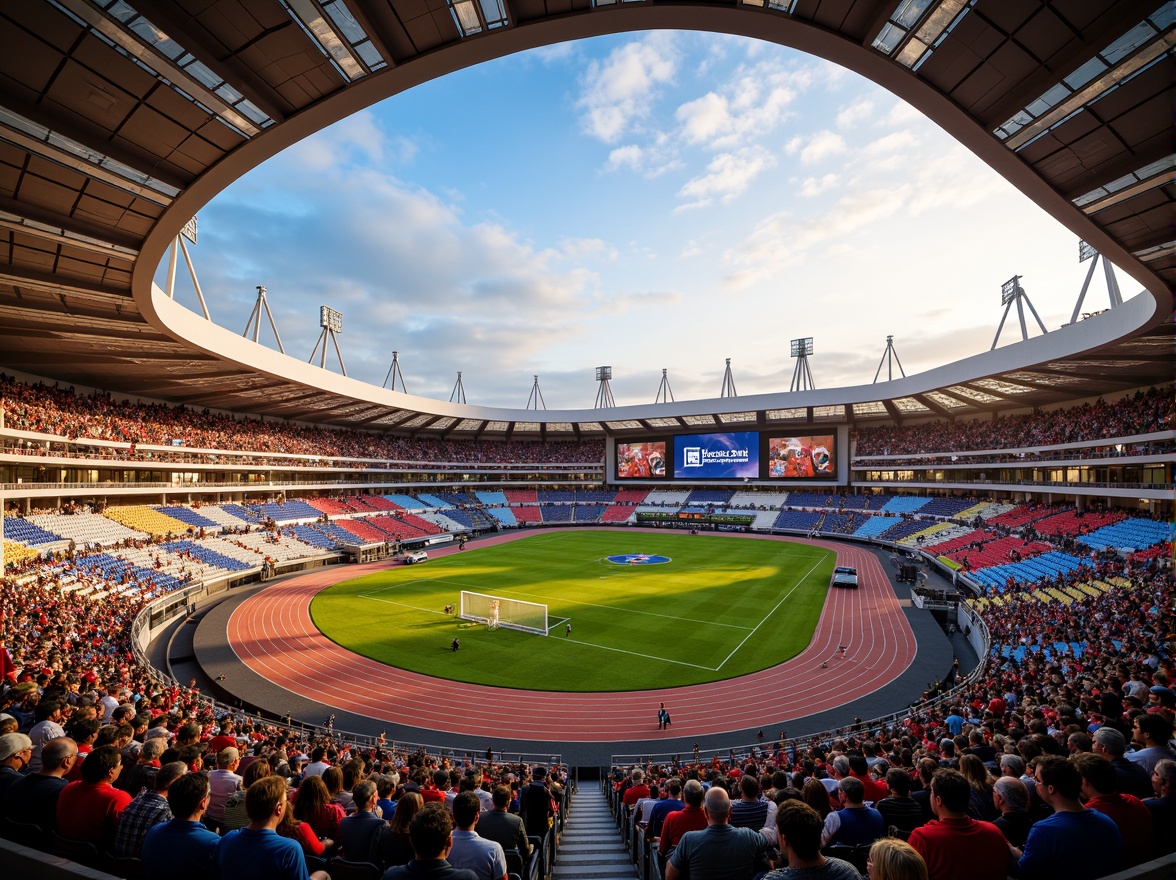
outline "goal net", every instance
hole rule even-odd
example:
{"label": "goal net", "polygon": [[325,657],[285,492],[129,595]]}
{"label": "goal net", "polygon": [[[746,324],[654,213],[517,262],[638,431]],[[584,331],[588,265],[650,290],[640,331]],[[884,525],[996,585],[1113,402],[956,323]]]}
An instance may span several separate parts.
{"label": "goal net", "polygon": [[460,607],[458,616],[462,619],[483,623],[493,628],[499,626],[546,636],[548,631],[548,605],[467,591],[460,592]]}

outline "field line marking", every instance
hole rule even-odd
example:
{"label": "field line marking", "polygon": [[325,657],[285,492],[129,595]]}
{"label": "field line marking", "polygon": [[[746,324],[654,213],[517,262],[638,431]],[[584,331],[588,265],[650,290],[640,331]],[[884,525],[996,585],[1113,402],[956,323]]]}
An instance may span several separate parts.
{"label": "field line marking", "polygon": [[568,602],[585,607],[600,608],[620,612],[631,615],[641,615],[667,619],[675,621],[729,628],[740,630],[748,630],[745,625],[719,623],[712,620],[695,619],[634,609],[624,609],[613,606],[586,602],[564,597],[551,598],[542,594],[531,593],[520,590],[502,590],[503,593],[514,592],[523,595],[546,600],[550,602]]}
{"label": "field line marking", "polygon": [[358,594],[357,597],[392,605],[417,611],[443,616],[447,616],[444,611],[438,611],[388,599],[381,598],[373,595]]}
{"label": "field line marking", "polygon": [[740,650],[747,640],[751,638],[758,630],[778,609],[807,578],[812,572],[822,561],[818,560],[776,604],[730,653],[724,660],[714,671],[719,671],[732,656]]}
{"label": "field line marking", "polygon": [[603,650],[639,657],[656,661],[686,666],[711,672],[718,670],[698,664],[665,658],[624,649],[617,648],[579,640],[575,640],[575,644],[582,645]]}

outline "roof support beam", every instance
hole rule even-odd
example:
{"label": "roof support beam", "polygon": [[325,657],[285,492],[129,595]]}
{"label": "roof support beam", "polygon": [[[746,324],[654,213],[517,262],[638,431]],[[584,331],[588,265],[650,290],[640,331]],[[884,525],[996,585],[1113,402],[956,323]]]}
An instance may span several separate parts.
{"label": "roof support beam", "polygon": [[1050,67],[1042,66],[986,110],[981,123],[989,131],[993,130],[1100,52],[1121,35],[1156,11],[1159,5],[1156,0],[1118,0],[1100,22],[1100,29],[1087,38],[1086,42],[1076,47],[1061,59],[1051,59]]}
{"label": "roof support beam", "polygon": [[288,115],[296,110],[281,94],[255,74],[253,70],[232,55],[225,56],[226,49],[211,38],[198,22],[189,23],[173,13],[169,5],[161,3],[150,4],[149,18],[169,34],[177,37],[177,41],[211,70],[239,91],[256,106],[277,123],[283,122]]}

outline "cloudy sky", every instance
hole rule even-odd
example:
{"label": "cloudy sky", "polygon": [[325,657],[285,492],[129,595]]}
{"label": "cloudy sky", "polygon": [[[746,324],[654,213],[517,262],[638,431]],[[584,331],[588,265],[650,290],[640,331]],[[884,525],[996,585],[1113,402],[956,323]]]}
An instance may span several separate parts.
{"label": "cloudy sky", "polygon": [[[796,51],[745,39],[683,32],[655,32],[564,44],[485,64],[401,94],[300,143],[243,178],[202,210],[194,260],[214,320],[237,333],[244,329],[259,284],[265,284],[287,352],[306,361],[318,336],[318,305],[329,304],[345,315],[341,341],[349,375],[380,386],[397,349],[409,393],[448,400],[458,370],[470,404],[523,407],[536,373],[548,408],[591,407],[596,393],[594,367],[611,364],[617,404],[652,403],[665,367],[676,399],[719,397],[726,357],[740,394],[787,390],[793,375],[788,340],[812,335],[816,351],[809,364],[818,388],[872,382],[889,333],[908,376],[989,348],[1000,317],[999,285],[1016,273],[1050,330],[1068,321],[1086,268],[1077,263],[1077,239],[910,106],[857,75]],[[1095,285],[1083,309],[1105,308],[1106,293]],[[1020,338],[1012,318],[1000,343]],[[1139,286],[1119,273],[1125,297]],[[276,348],[267,327],[261,341]]]}

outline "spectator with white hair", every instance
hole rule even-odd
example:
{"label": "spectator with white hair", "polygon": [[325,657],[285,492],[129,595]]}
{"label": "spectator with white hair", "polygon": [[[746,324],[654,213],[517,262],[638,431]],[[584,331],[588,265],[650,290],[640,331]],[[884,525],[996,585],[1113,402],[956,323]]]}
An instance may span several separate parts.
{"label": "spectator with white hair", "polygon": [[209,780],[211,792],[210,803],[204,819],[206,825],[213,831],[217,831],[224,819],[225,805],[230,796],[241,788],[243,780],[236,772],[240,764],[240,755],[237,747],[226,747],[217,753],[217,768],[209,773]]}
{"label": "spectator with white hair", "polygon": [[1176,852],[1176,761],[1165,760],[1158,763],[1152,775],[1155,796],[1142,801],[1149,812],[1152,820],[1155,848],[1152,855],[1156,857]]}
{"label": "spectator with white hair", "polygon": [[1001,831],[1012,846],[1023,847],[1032,822],[1028,812],[1029,798],[1028,790],[1021,780],[1013,776],[1001,776],[995,782],[993,788],[993,802],[1000,814],[993,822]]}
{"label": "spectator with white hair", "polygon": [[1124,757],[1127,744],[1126,739],[1120,731],[1112,727],[1102,726],[1095,731],[1092,738],[1092,751],[1096,754],[1101,754],[1109,760],[1116,773],[1116,791],[1142,798],[1150,797],[1152,793],[1151,776],[1143,766]]}

